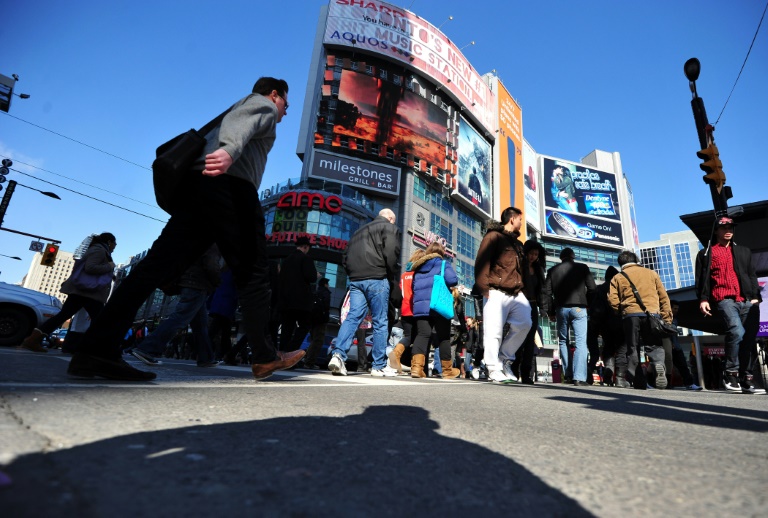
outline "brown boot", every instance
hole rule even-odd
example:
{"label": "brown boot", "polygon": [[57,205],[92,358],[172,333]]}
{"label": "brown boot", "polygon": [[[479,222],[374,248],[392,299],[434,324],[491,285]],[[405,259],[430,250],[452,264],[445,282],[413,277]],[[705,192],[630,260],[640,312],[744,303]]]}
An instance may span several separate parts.
{"label": "brown boot", "polygon": [[48,351],[42,345],[42,340],[45,335],[41,330],[35,328],[29,336],[25,338],[20,347],[27,350],[39,353],[47,353]]}
{"label": "brown boot", "polygon": [[425,378],[426,374],[424,373],[425,355],[423,354],[416,354],[412,356],[411,365],[411,378]]}
{"label": "brown boot", "polygon": [[441,360],[442,374],[442,379],[453,379],[458,377],[460,373],[460,369],[453,368],[453,362],[450,360]]}
{"label": "brown boot", "polygon": [[400,359],[403,354],[405,350],[405,346],[399,342],[389,354],[389,359],[390,367],[396,370],[399,376],[403,373],[401,364]]}

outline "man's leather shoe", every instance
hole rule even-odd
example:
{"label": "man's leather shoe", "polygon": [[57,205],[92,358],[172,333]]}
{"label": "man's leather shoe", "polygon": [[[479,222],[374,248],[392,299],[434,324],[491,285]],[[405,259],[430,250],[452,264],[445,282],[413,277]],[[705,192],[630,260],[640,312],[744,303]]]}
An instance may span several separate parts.
{"label": "man's leather shoe", "polygon": [[156,373],[142,371],[133,367],[121,359],[116,361],[76,352],[72,357],[67,372],[70,376],[80,378],[88,378],[99,377],[113,380],[128,381],[150,381],[156,378]]}
{"label": "man's leather shoe", "polygon": [[275,371],[288,369],[300,361],[305,355],[307,351],[301,350],[286,352],[277,351],[277,359],[271,362],[260,364],[251,364],[252,371],[256,380],[262,380],[267,378],[272,375]]}

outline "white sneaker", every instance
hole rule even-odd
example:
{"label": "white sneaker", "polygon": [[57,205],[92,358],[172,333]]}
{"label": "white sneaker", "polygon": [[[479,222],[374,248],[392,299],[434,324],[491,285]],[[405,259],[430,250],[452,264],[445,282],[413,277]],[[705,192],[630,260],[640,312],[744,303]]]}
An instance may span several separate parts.
{"label": "white sneaker", "polygon": [[398,372],[394,369],[389,367],[385,367],[382,369],[372,369],[370,373],[372,377],[396,377]]}
{"label": "white sneaker", "polygon": [[494,383],[508,383],[509,381],[505,373],[501,370],[495,370],[489,372],[488,376],[488,380]]}
{"label": "white sneaker", "polygon": [[512,367],[512,360],[505,360],[503,363],[503,373],[506,377],[508,381],[515,382],[519,381],[513,372]]}
{"label": "white sneaker", "polygon": [[339,376],[347,376],[347,370],[345,364],[340,355],[334,353],[328,365],[328,369],[331,371],[332,375]]}

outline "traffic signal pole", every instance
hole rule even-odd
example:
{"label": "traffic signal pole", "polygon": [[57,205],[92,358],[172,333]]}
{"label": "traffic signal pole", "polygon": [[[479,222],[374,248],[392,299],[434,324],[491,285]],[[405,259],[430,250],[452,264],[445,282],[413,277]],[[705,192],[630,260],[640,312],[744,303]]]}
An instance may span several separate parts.
{"label": "traffic signal pole", "polygon": [[[718,152],[714,142],[714,127],[709,124],[703,99],[698,96],[695,83],[698,78],[700,70],[700,64],[697,58],[691,58],[685,63],[684,72],[689,81],[693,97],[691,103],[695,124],[700,145],[699,158],[714,160],[719,164]],[[709,167],[710,162],[706,162],[700,167],[706,172],[710,173],[703,178],[709,186],[716,218],[727,216],[727,200],[732,196],[730,187],[724,185],[725,176],[720,165],[713,170]],[[711,180],[717,177],[722,177],[719,182]]]}

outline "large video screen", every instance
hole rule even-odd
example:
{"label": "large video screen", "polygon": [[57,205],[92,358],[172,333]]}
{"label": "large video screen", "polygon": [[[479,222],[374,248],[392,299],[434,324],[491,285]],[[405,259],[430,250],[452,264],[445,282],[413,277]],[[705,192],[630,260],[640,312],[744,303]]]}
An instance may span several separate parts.
{"label": "large video screen", "polygon": [[460,121],[458,144],[458,193],[473,205],[477,207],[490,216],[491,208],[491,145],[462,117]]}
{"label": "large video screen", "polygon": [[559,160],[544,158],[542,162],[543,186],[545,209],[545,232],[549,234],[577,240],[619,246],[624,245],[616,179],[614,174]]}
{"label": "large video screen", "polygon": [[[417,160],[424,160],[429,164],[444,168],[446,161],[447,113],[437,105],[401,86],[366,74],[344,69],[341,74],[338,97],[335,110],[330,111],[334,116],[333,134],[345,136],[354,139],[350,148],[356,147],[362,150],[366,144],[386,145],[390,150],[399,152],[402,156],[411,155]],[[318,133],[315,138],[323,139]]]}
{"label": "large video screen", "polygon": [[616,178],[614,174],[587,168],[583,166],[561,161],[544,158],[543,163],[544,191],[545,206],[548,208],[604,218],[620,220],[618,197],[616,182]]}

